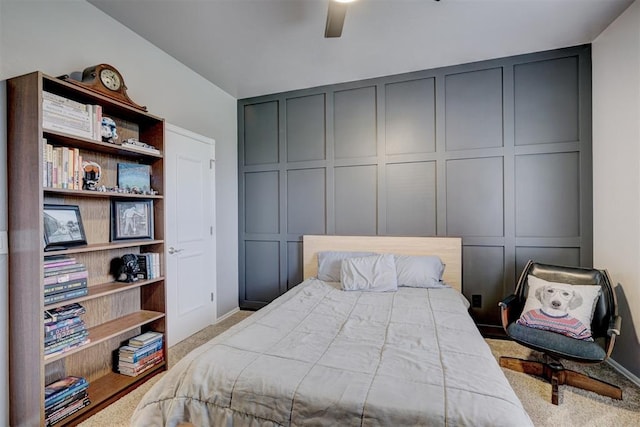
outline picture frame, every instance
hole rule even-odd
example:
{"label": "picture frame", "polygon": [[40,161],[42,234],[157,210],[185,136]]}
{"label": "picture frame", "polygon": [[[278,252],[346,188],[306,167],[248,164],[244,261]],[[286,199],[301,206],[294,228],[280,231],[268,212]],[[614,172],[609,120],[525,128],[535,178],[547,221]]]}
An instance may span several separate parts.
{"label": "picture frame", "polygon": [[150,177],[151,171],[150,165],[131,163],[117,163],[117,185],[120,189],[124,189],[139,194],[148,194],[151,189]]}
{"label": "picture frame", "polygon": [[43,209],[44,237],[45,251],[60,250],[75,246],[83,245],[87,244],[86,236],[83,225],[79,206],[75,205],[51,204],[44,204]]}
{"label": "picture frame", "polygon": [[114,199],[111,203],[111,241],[130,240],[134,239],[136,240],[153,239],[154,235],[153,216],[153,200],[128,200]]}

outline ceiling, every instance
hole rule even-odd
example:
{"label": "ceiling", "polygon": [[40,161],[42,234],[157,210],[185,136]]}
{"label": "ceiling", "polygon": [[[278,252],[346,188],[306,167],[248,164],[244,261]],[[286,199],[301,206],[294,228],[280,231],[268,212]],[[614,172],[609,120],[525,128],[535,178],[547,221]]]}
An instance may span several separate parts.
{"label": "ceiling", "polygon": [[329,0],[87,0],[91,3],[237,99],[329,84],[390,75],[525,53],[589,43],[631,4],[632,0],[359,0],[349,5],[341,38],[324,39],[324,28]]}

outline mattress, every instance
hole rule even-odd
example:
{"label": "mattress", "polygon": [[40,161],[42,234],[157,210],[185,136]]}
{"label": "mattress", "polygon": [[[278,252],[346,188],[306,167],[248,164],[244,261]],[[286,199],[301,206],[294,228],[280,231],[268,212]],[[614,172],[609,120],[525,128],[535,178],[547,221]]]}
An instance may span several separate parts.
{"label": "mattress", "polygon": [[376,426],[435,425],[462,426],[531,426],[531,421],[468,313],[466,301],[459,292],[451,288],[429,289],[400,287],[396,292],[342,291],[339,284],[312,279],[306,280],[265,307],[189,354],[167,372],[142,399],[132,417],[132,426],[174,426],[182,422],[190,422],[197,426],[298,426],[302,425],[333,426],[367,425]]}

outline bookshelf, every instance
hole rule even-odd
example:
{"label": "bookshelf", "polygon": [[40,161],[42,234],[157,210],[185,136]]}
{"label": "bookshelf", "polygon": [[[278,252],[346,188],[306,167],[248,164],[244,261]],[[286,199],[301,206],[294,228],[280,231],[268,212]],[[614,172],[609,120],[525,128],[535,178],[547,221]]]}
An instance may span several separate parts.
{"label": "bookshelf", "polygon": [[[67,375],[83,376],[88,380],[91,404],[55,425],[75,424],[95,413],[168,367],[165,361],[136,377],[121,375],[114,370],[114,355],[129,338],[149,330],[164,333],[165,360],[167,354],[166,286],[164,276],[130,283],[115,282],[110,270],[111,260],[128,253],[158,252],[163,266],[165,226],[164,215],[164,120],[104,96],[39,72],[35,72],[7,80],[9,217],[10,425],[45,426],[44,407],[44,386]],[[44,143],[78,149],[83,159],[99,163],[102,169],[100,184],[114,188],[117,184],[117,163],[138,163],[149,165],[151,170],[151,187],[159,193],[153,195],[133,194],[47,187],[43,183]],[[115,120],[118,131],[118,142],[131,137],[159,148],[159,154],[43,128],[43,91],[81,103],[101,106],[103,115]],[[62,353],[44,356],[43,311],[75,302],[82,304],[87,311],[82,317],[89,331],[89,343]],[[43,292],[44,260],[55,255],[71,255],[86,266],[89,273],[87,295],[45,306]],[[79,205],[88,244],[50,252],[44,250],[43,208],[45,204]],[[153,208],[153,239],[110,241],[111,202],[115,199],[129,201],[151,201]]]}

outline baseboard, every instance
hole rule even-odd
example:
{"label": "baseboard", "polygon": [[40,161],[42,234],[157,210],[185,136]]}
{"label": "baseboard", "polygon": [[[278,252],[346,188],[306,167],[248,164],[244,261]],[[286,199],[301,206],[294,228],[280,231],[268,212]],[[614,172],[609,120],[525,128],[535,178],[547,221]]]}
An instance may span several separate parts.
{"label": "baseboard", "polygon": [[617,371],[623,375],[631,381],[637,386],[640,387],[640,378],[639,378],[625,368],[613,359],[609,358],[608,360],[607,358],[607,363],[611,366]]}
{"label": "baseboard", "polygon": [[215,323],[218,323],[222,321],[240,311],[241,310],[237,307],[234,309],[221,316],[216,319]]}

